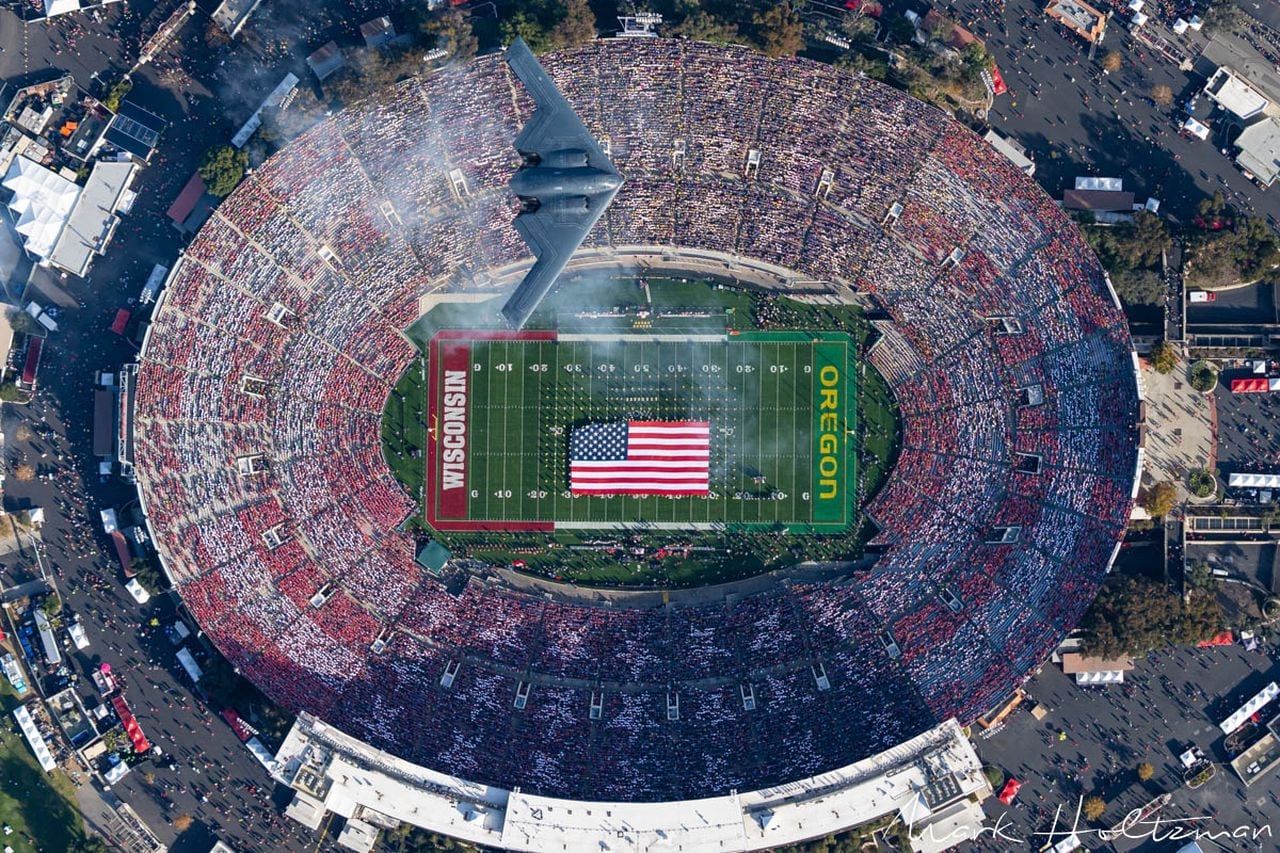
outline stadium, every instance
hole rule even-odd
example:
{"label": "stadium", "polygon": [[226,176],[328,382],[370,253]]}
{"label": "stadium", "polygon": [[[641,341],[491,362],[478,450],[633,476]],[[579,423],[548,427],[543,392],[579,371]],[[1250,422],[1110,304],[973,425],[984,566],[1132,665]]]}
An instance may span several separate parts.
{"label": "stadium", "polygon": [[[1072,224],[1037,186],[952,118],[873,81],[806,60],[767,59],[740,48],[660,40],[605,40],[542,61],[627,180],[575,265],[717,270],[757,286],[832,304],[861,299],[877,335],[865,359],[893,389],[902,417],[901,451],[891,475],[862,511],[877,525],[872,564],[802,572],[746,587],[600,600],[573,588],[515,583],[478,565],[460,587],[423,570],[403,522],[421,507],[397,482],[381,453],[380,422],[389,393],[419,354],[405,333],[435,304],[509,286],[530,263],[510,222],[518,208],[506,185],[518,162],[510,143],[530,113],[528,99],[499,56],[398,86],[322,121],[254,172],[215,212],[172,271],[141,350],[133,428],[139,492],[163,566],[192,615],[238,670],[286,708],[333,726],[440,787],[447,776],[455,812],[501,792],[620,805],[717,798],[770,789],[801,800],[821,786],[784,787],[869,761],[954,719],[965,725],[1009,694],[1076,624],[1115,557],[1138,485],[1140,388],[1126,323],[1100,267]],[[467,837],[466,820],[433,824]]]}

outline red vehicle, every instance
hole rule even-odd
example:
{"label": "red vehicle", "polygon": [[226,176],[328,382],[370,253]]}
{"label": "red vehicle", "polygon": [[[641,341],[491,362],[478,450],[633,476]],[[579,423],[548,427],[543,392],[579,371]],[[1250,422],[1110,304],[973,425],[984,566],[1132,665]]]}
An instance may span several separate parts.
{"label": "red vehicle", "polygon": [[1014,778],[1009,778],[999,794],[998,799],[1006,805],[1011,805],[1019,790],[1022,783]]}
{"label": "red vehicle", "polygon": [[993,94],[997,96],[1001,95],[1007,92],[1008,88],[998,68],[993,66],[991,70],[991,74],[993,83]]}

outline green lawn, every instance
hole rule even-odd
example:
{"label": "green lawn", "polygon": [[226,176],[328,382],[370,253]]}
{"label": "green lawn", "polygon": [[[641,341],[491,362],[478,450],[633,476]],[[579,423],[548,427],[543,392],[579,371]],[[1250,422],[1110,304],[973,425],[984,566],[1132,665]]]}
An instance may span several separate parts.
{"label": "green lawn", "polygon": [[426,390],[423,378],[424,359],[420,358],[414,361],[402,376],[388,398],[382,421],[382,439],[384,455],[389,466],[406,491],[421,503],[425,474],[423,451],[426,445],[427,432],[426,415]]}
{"label": "green lawn", "polygon": [[77,807],[72,784],[60,771],[45,773],[39,766],[11,713],[20,703],[11,686],[5,679],[0,689],[0,702],[6,722],[0,728],[0,826],[9,825],[14,833],[0,838],[0,844],[10,846],[18,853],[29,851],[61,851],[71,849],[85,838],[85,829]]}

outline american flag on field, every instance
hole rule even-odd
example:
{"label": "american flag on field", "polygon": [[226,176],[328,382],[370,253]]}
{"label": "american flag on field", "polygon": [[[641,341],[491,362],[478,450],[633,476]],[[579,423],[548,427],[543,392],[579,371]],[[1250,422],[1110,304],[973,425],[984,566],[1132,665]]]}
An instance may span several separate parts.
{"label": "american flag on field", "polygon": [[709,493],[709,423],[689,421],[668,422],[631,421],[605,424],[591,424],[573,430],[570,437],[570,487],[573,494],[704,496]]}

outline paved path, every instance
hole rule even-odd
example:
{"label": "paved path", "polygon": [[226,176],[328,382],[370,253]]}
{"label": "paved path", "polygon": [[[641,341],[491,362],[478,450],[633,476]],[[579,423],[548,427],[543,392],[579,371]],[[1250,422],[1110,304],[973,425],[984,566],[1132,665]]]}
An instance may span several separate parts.
{"label": "paved path", "polygon": [[1211,467],[1213,459],[1214,437],[1212,407],[1213,399],[1193,389],[1186,378],[1186,362],[1180,359],[1173,373],[1163,375],[1149,369],[1143,371],[1142,378],[1147,396],[1146,437],[1146,459],[1142,485],[1148,487],[1160,481],[1172,481],[1178,484],[1180,496],[1186,498],[1187,474],[1192,470]]}

